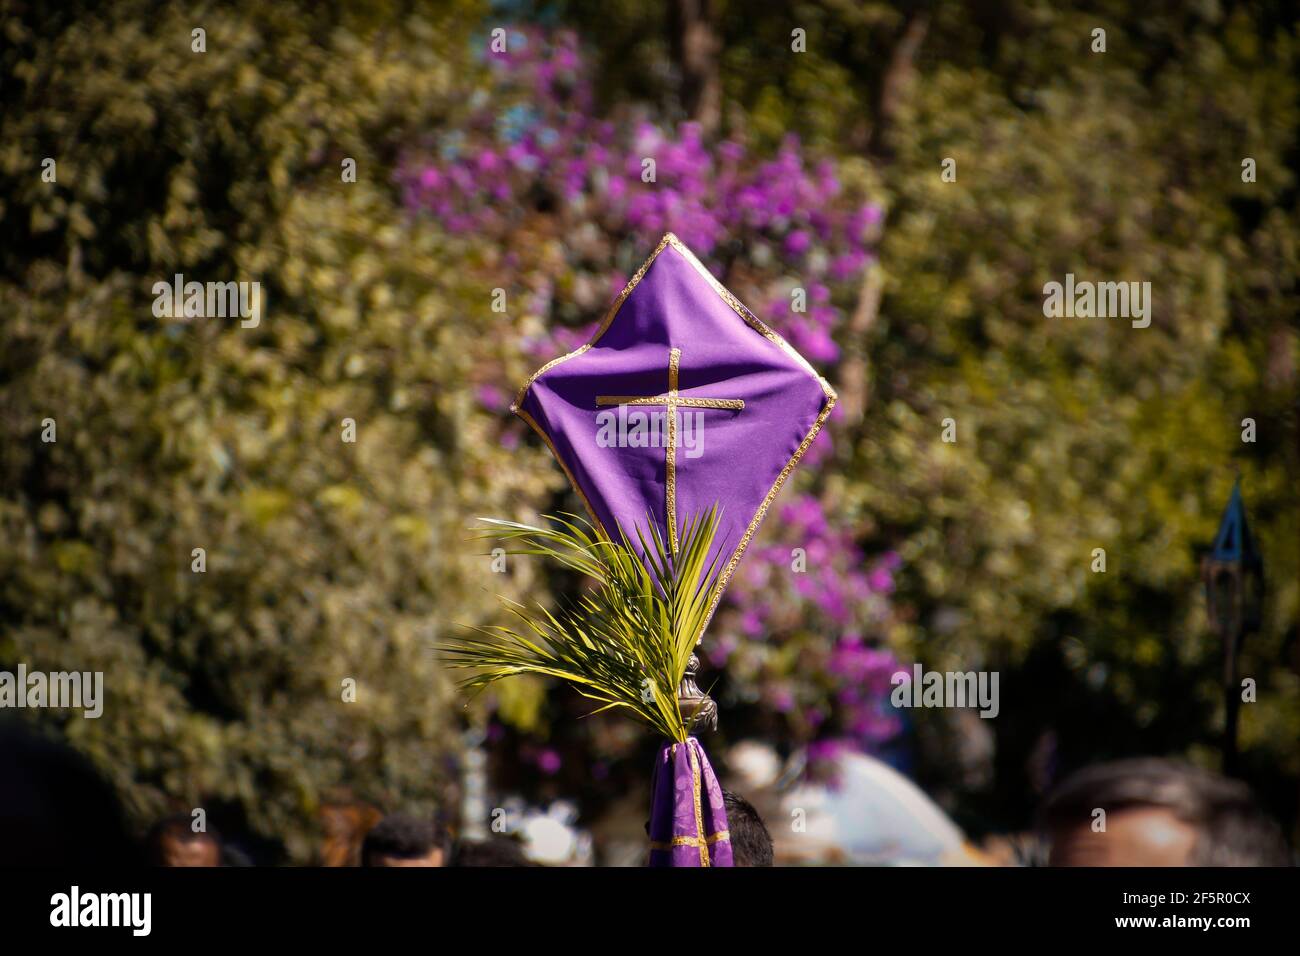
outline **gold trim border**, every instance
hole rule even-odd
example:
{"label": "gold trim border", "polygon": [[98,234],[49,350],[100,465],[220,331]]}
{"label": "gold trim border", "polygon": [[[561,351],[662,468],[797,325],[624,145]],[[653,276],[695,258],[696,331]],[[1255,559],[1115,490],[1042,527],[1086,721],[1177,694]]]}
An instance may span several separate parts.
{"label": "gold trim border", "polygon": [[[692,776],[695,823],[697,834],[704,834],[705,830],[702,816],[701,795],[702,785],[700,763],[695,750],[691,745],[692,741],[688,739],[686,745]],[[699,854],[702,867],[709,867],[711,863],[707,839],[699,842]]]}
{"label": "gold trim border", "polygon": [[670,841],[650,841],[649,845],[651,850],[670,851],[677,846],[699,846],[706,843],[710,845],[723,841],[730,841],[729,830],[724,830],[708,835],[705,839],[689,836],[676,836]]}
{"label": "gold trim border", "polygon": [[669,435],[665,458],[666,470],[666,514],[671,552],[676,556],[678,549],[677,513],[676,506],[676,452],[677,436],[676,423],[677,419],[676,402],[678,389],[681,352],[680,348],[670,347],[669,359],[667,416]]}
{"label": "gold trim border", "polygon": [[510,410],[525,421],[545,442],[585,506],[595,525],[609,538],[609,533],[602,525],[585,493],[556,450],[550,438],[522,406],[528,390],[541,375],[558,365],[582,354],[594,346],[608,330],[623,304],[664,249],[671,246],[685,258],[719,296],[749,326],[785,352],[819,384],[827,402],[796,450],[776,478],[715,584],[705,622],[696,638],[697,645],[708,626],[734,571],[777,494],[823,426],[838,399],[835,389],[786,340],[760,320],[714,277],[685,245],[672,233],[668,231],[610,306],[592,339],[577,349],[549,361],[530,376],[517,393]]}

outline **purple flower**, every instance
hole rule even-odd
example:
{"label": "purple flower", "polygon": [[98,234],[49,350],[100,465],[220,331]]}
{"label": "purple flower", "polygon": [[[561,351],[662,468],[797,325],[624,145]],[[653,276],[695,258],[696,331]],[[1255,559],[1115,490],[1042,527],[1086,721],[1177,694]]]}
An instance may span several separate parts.
{"label": "purple flower", "polygon": [[847,748],[843,741],[834,738],[815,741],[808,744],[806,754],[809,763],[830,763],[838,760],[841,755]]}
{"label": "purple flower", "polygon": [[878,566],[869,573],[868,580],[870,588],[874,591],[887,594],[893,591],[893,578],[891,572],[886,568],[882,566]]}
{"label": "purple flower", "polygon": [[771,700],[773,708],[779,713],[787,713],[793,709],[795,703],[793,694],[786,688],[780,688],[773,693]]}
{"label": "purple flower", "polygon": [[476,396],[481,405],[490,410],[497,411],[503,410],[510,403],[507,394],[497,386],[489,384],[479,385],[476,391]]}
{"label": "purple flower", "polygon": [[785,240],[785,250],[788,255],[795,257],[804,255],[812,245],[811,239],[808,233],[802,230],[795,230],[788,235]]}
{"label": "purple flower", "polygon": [[551,748],[546,748],[539,752],[536,758],[536,763],[539,769],[546,775],[554,775],[561,769],[562,763],[561,757],[557,751]]}

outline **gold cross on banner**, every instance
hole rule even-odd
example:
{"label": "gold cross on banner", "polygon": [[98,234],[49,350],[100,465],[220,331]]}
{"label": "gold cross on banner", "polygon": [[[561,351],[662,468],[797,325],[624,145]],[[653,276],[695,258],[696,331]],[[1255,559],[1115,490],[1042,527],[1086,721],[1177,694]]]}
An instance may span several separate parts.
{"label": "gold cross on banner", "polygon": [[596,400],[598,406],[612,406],[627,405],[632,406],[665,405],[667,410],[668,436],[666,452],[666,482],[667,518],[670,546],[673,551],[677,551],[676,487],[677,409],[681,407],[742,410],[744,406],[744,400],[702,397],[683,397],[678,394],[681,349],[671,348],[669,356],[668,392],[652,396],[598,396]]}

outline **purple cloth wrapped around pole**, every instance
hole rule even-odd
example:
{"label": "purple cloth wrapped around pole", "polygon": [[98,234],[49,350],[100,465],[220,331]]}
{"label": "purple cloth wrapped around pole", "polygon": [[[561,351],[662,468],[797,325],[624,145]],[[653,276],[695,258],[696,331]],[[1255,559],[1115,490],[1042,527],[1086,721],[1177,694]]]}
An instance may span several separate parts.
{"label": "purple cloth wrapped around pole", "polygon": [[652,783],[652,802],[649,827],[651,846],[648,865],[654,867],[676,866],[693,867],[734,865],[722,789],[702,747],[694,737],[689,737],[685,743],[665,742],[658,753]]}

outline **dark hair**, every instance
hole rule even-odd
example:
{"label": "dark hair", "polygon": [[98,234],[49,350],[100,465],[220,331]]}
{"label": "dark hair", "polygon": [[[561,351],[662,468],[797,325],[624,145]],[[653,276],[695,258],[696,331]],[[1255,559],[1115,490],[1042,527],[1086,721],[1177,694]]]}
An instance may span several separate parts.
{"label": "dark hair", "polygon": [[392,814],[385,817],[368,832],[363,843],[361,855],[362,866],[373,866],[375,857],[382,856],[400,859],[417,859],[427,856],[435,849],[443,847],[439,829],[431,819],[417,818],[401,814]]}
{"label": "dark hair", "polygon": [[1072,774],[1049,796],[1040,813],[1040,828],[1049,831],[1090,821],[1094,808],[1104,808],[1108,813],[1120,808],[1157,807],[1171,811],[1178,819],[1196,828],[1198,835],[1188,864],[1200,866],[1284,866],[1289,864],[1287,846],[1278,825],[1258,808],[1246,784],[1185,764],[1157,758],[1133,758],[1089,766]]}
{"label": "dark hair", "polygon": [[170,840],[184,843],[213,842],[221,855],[221,844],[219,834],[211,827],[204,831],[194,831],[191,816],[184,813],[178,813],[159,820],[150,829],[145,840],[150,864],[159,865],[165,864],[164,842]]}
{"label": "dark hair", "polygon": [[723,793],[734,863],[738,867],[769,867],[773,865],[773,843],[768,830],[755,808],[744,797],[725,789]]}
{"label": "dark hair", "polygon": [[455,867],[521,867],[534,865],[527,858],[519,841],[512,838],[500,836],[481,841],[462,841],[455,848],[451,865]]}
{"label": "dark hair", "polygon": [[118,867],[138,865],[142,862],[136,844],[131,840],[124,813],[114,789],[88,760],[63,743],[51,739],[16,720],[0,721],[0,846],[0,866],[17,867]]}

